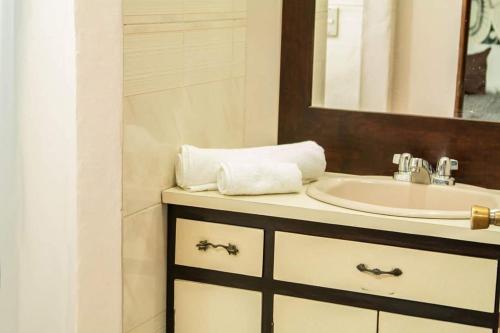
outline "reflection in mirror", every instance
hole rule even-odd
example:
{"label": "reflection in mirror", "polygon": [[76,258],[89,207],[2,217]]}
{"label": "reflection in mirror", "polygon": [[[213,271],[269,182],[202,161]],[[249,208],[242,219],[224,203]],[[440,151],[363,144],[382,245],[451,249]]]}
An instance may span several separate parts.
{"label": "reflection in mirror", "polygon": [[[312,105],[329,109],[372,111],[443,117],[462,116],[469,119],[500,120],[500,99],[496,97],[500,87],[500,42],[495,33],[496,17],[500,21],[500,1],[472,0],[316,0],[315,40]],[[465,54],[465,44],[461,36],[462,26],[466,21],[463,13],[468,1],[472,1],[470,27],[463,27],[471,33],[465,66],[459,61]],[[458,90],[462,85],[462,76],[465,95]]]}
{"label": "reflection in mirror", "polygon": [[472,0],[471,4],[470,17],[468,46],[466,60],[464,86],[463,117],[469,119],[478,119],[485,120],[500,121],[500,1],[478,0]]}

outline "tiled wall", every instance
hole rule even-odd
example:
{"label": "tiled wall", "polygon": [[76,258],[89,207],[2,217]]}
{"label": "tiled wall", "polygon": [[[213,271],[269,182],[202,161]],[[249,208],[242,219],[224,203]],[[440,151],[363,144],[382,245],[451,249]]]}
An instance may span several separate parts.
{"label": "tiled wall", "polygon": [[124,0],[124,78],[123,215],[123,282],[124,312],[123,325],[125,333],[156,333],[165,331],[165,236],[164,215],[160,195],[161,191],[174,185],[173,162],[180,145],[186,143],[207,147],[239,147],[244,145],[246,17],[246,0]]}

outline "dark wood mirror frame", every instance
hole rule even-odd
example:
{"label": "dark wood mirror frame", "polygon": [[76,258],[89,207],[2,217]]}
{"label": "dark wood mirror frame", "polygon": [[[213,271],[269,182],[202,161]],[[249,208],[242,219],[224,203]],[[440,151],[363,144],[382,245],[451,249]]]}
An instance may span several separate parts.
{"label": "dark wood mirror frame", "polygon": [[[408,152],[434,163],[443,155],[459,160],[460,169],[456,174],[457,181],[489,188],[500,189],[500,123],[408,115],[325,109],[311,106],[312,94],[315,6],[315,0],[283,0],[281,70],[278,143],[287,143],[305,140],[314,140],[325,148],[329,171],[362,175],[392,175],[396,166],[392,164],[392,157],[394,153]],[[461,69],[463,67],[468,31],[467,26],[470,1],[469,5],[465,6],[461,42],[464,53],[459,61]],[[460,84],[463,79],[463,69],[459,72]],[[461,84],[456,94],[463,89]]]}

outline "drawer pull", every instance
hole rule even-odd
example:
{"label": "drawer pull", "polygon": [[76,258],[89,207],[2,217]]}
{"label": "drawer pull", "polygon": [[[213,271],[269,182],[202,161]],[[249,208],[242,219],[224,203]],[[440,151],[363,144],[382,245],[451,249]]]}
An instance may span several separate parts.
{"label": "drawer pull", "polygon": [[369,269],[365,264],[360,264],[355,267],[361,272],[364,272],[373,274],[377,276],[384,275],[391,275],[397,277],[402,275],[403,273],[401,269],[397,268],[394,269],[390,271],[383,271],[377,268],[373,269]]}
{"label": "drawer pull", "polygon": [[236,245],[229,243],[228,245],[216,244],[211,243],[206,240],[204,240],[199,242],[196,246],[200,251],[206,251],[210,248],[223,248],[227,251],[229,255],[236,255],[240,252]]}

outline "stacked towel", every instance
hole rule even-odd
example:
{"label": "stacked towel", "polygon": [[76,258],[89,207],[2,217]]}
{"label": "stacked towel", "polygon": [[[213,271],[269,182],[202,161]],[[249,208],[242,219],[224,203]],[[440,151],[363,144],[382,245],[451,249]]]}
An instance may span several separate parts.
{"label": "stacked towel", "polygon": [[183,145],[176,161],[176,171],[177,185],[189,191],[217,190],[217,174],[220,168],[222,162],[255,163],[271,162],[276,163],[294,163],[301,170],[303,183],[306,183],[317,179],[324,173],[326,166],[326,161],[323,148],[316,143],[311,141],[300,143],[265,147],[236,149],[203,149],[188,145]]}
{"label": "stacked towel", "polygon": [[302,187],[302,173],[295,163],[274,163],[270,162],[252,163],[230,162],[222,162],[217,177],[217,184],[219,192],[226,195],[255,195],[299,192]]}

